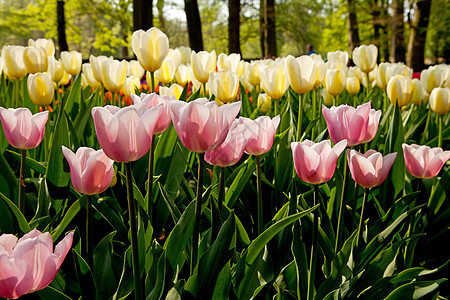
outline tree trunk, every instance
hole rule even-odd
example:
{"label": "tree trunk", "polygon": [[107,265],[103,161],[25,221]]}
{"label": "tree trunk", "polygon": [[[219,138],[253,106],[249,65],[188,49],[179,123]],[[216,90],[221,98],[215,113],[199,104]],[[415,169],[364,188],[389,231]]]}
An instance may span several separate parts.
{"label": "tree trunk", "polygon": [[404,24],[403,20],[404,16],[404,0],[392,0],[392,9],[393,13],[391,29],[391,49],[390,62],[405,62],[405,57],[404,34]]}
{"label": "tree trunk", "polygon": [[372,17],[373,31],[374,29],[373,38],[373,43],[377,46],[379,50],[378,53],[378,57],[377,62],[381,56],[381,33],[380,35],[381,29],[382,29],[380,15],[381,17],[381,9],[378,3],[378,0],[372,0],[370,13]]}
{"label": "tree trunk", "polygon": [[133,0],[133,31],[137,31],[137,30],[141,29],[145,31],[153,27],[153,19],[152,4],[152,0]]}
{"label": "tree trunk", "polygon": [[266,11],[267,4],[267,0],[260,0],[260,36],[261,54],[263,58],[267,58],[268,57],[267,36],[267,9]]}
{"label": "tree trunk", "polygon": [[276,28],[275,25],[276,18],[275,7],[275,0],[260,0],[260,30],[261,46],[262,54],[264,58],[276,57],[277,55]]}
{"label": "tree trunk", "polygon": [[190,47],[193,50],[197,52],[203,50],[203,44],[202,35],[201,22],[198,5],[197,0],[185,0],[185,10],[187,21],[188,32]]}
{"label": "tree trunk", "polygon": [[57,26],[58,38],[59,54],[63,51],[68,51],[68,46],[66,38],[65,25],[65,17],[64,4],[65,4],[64,0],[58,0],[57,3]]}
{"label": "tree trunk", "polygon": [[228,47],[229,53],[241,53],[240,44],[240,0],[229,0],[229,25],[228,29],[229,39],[229,43]]}
{"label": "tree trunk", "polygon": [[[385,21],[382,27],[383,37],[382,36],[383,60],[385,62],[389,62],[389,42],[388,29],[388,25]],[[384,21],[388,20],[387,19],[388,13],[388,5],[386,0],[381,0],[382,12],[382,17]]]}
{"label": "tree trunk", "polygon": [[416,0],[414,4],[414,18],[410,28],[410,31],[408,47],[408,59],[407,64],[416,72],[418,72],[425,68],[424,62],[424,58],[425,44],[430,12],[431,6],[431,0]]}
{"label": "tree trunk", "polygon": [[359,46],[360,45],[360,41],[358,28],[358,24],[356,10],[355,0],[346,0],[347,4],[348,29],[348,42],[350,50],[350,53],[352,53],[354,48]]}
{"label": "tree trunk", "polygon": [[158,17],[160,22],[161,29],[164,31],[165,29],[165,21],[163,11],[164,4],[164,0],[157,0]]}

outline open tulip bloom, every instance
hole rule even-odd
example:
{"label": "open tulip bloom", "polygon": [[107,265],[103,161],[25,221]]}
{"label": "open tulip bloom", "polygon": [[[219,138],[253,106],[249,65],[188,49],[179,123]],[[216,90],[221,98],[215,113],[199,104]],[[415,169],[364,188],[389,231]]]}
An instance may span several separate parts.
{"label": "open tulip bloom", "polygon": [[329,134],[332,141],[336,143],[344,139],[348,140],[348,146],[352,146],[371,141],[374,137],[377,131],[381,114],[380,110],[371,109],[371,103],[370,102],[360,105],[356,108],[346,105],[341,105],[337,107],[332,107],[329,109],[324,106],[322,112],[327,124]]}
{"label": "open tulip bloom", "polygon": [[20,297],[25,294],[40,290],[49,285],[57,273],[60,267],[72,245],[73,237],[73,232],[68,233],[63,240],[57,244],[53,251],[53,240],[49,232],[42,233],[36,229],[32,230],[19,239],[11,234],[4,234],[0,236],[0,297],[11,299],[15,299]]}
{"label": "open tulip bloom", "polygon": [[148,109],[155,107],[162,103],[162,106],[160,110],[160,115],[154,129],[153,134],[158,134],[164,132],[169,126],[172,120],[170,114],[169,101],[174,100],[174,97],[165,96],[161,96],[155,93],[147,94],[141,92],[140,96],[134,95],[136,94],[131,94],[131,98],[134,104],[144,103]]}
{"label": "open tulip bloom", "polygon": [[450,157],[450,151],[443,151],[443,149],[438,147],[434,148],[430,148],[429,146],[422,146],[414,144],[410,145],[405,144],[402,144],[406,167],[409,173],[414,176],[420,178],[431,178],[437,176],[442,167]]}

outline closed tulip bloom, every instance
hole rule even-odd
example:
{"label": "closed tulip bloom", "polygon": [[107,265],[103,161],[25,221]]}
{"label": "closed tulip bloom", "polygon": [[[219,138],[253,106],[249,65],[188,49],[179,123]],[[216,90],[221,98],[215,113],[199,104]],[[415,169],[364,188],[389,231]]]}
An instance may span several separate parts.
{"label": "closed tulip bloom", "polygon": [[352,95],[356,95],[359,93],[360,89],[360,83],[357,77],[348,77],[346,80],[346,85],[345,87],[348,93]]}
{"label": "closed tulip bloom", "polygon": [[413,91],[411,78],[400,75],[396,75],[390,79],[387,88],[387,94],[392,104],[398,103],[399,107],[405,106],[409,104],[411,100]]}
{"label": "closed tulip bloom", "polygon": [[203,84],[209,81],[209,72],[215,71],[216,65],[216,54],[214,50],[209,53],[205,51],[201,51],[197,53],[194,51],[192,51],[191,56],[191,67],[193,71],[194,76],[199,82]]}
{"label": "closed tulip bloom", "polygon": [[134,76],[131,76],[126,78],[123,87],[123,91],[125,96],[132,96],[130,95],[136,92],[136,89],[139,89],[141,85],[140,84],[140,80],[138,77]]}
{"label": "closed tulip bloom", "polygon": [[19,239],[11,234],[4,234],[0,236],[0,297],[11,299],[16,299],[25,294],[40,290],[49,285],[56,275],[60,267],[72,245],[73,237],[73,231],[66,235],[63,240],[59,242],[53,250],[53,240],[49,232],[42,233],[36,229],[32,230]]}
{"label": "closed tulip bloom", "polygon": [[260,75],[259,66],[257,62],[252,62],[250,63],[245,63],[245,76],[250,84],[254,86],[254,87],[259,85],[260,83]]}
{"label": "closed tulip bloom", "polygon": [[288,88],[290,84],[288,76],[285,67],[283,63],[277,63],[272,66],[265,66],[260,69],[260,75],[261,83],[262,87],[267,94],[273,99],[278,99],[282,97]]}
{"label": "closed tulip bloom", "polygon": [[389,64],[386,69],[386,78],[387,82],[389,82],[391,78],[395,77],[396,75],[400,75],[411,78],[413,73],[411,68],[402,63],[389,63]]}
{"label": "closed tulip bloom", "polygon": [[245,91],[250,92],[252,92],[255,87],[249,83],[246,77],[244,76],[240,76],[239,79],[239,81]]}
{"label": "closed tulip bloom", "polygon": [[9,143],[14,147],[19,149],[26,150],[37,147],[41,142],[43,138],[45,130],[45,125],[48,118],[48,111],[41,112],[34,115],[33,116],[28,108],[21,108],[15,109],[11,108],[7,109],[0,107],[0,117],[5,135]]}
{"label": "closed tulip bloom", "polygon": [[240,66],[241,60],[241,55],[237,53],[232,53],[228,55],[221,53],[217,58],[217,66],[219,70],[220,70],[224,69],[229,71],[238,72]]}
{"label": "closed tulip bloom", "polygon": [[216,166],[224,167],[231,166],[235,164],[240,160],[242,156],[250,134],[246,129],[243,124],[239,123],[239,119],[235,119],[231,125],[229,131],[225,140],[221,145],[214,149],[205,153],[205,161],[210,164]]}
{"label": "closed tulip bloom", "polygon": [[80,52],[73,50],[69,52],[67,51],[62,51],[60,57],[61,55],[61,60],[63,65],[66,72],[73,76],[75,76],[80,73],[82,65],[82,56]]}
{"label": "closed tulip bloom", "polygon": [[63,71],[63,75],[61,79],[58,84],[59,85],[67,85],[70,81],[72,77],[70,74],[65,71]]}
{"label": "closed tulip bloom", "polygon": [[412,95],[411,102],[415,104],[415,105],[419,105],[423,103],[426,103],[428,98],[428,95],[422,84],[420,80],[416,78],[415,78],[413,79],[412,80],[413,91]]}
{"label": "closed tulip bloom", "polygon": [[102,63],[101,73],[102,71],[102,81],[106,89],[112,92],[119,92],[123,86],[126,78],[127,70],[126,60],[119,61],[117,60],[104,60]]}
{"label": "closed tulip bloom", "polygon": [[236,102],[219,107],[216,102],[210,102],[204,97],[188,103],[180,101],[174,101],[170,102],[170,111],[173,124],[180,140],[187,149],[194,152],[203,153],[214,149],[223,143],[228,133],[231,124],[240,110],[241,102]]}
{"label": "closed tulip bloom", "polygon": [[354,150],[347,149],[347,154],[348,164],[353,180],[363,187],[370,188],[377,186],[384,182],[395,160],[397,153],[392,153],[383,157],[382,154],[371,149],[367,151],[364,155]]}
{"label": "closed tulip bloom", "polygon": [[28,71],[28,73],[33,74],[41,72],[46,72],[48,68],[48,62],[47,55],[44,49],[43,48],[33,47],[26,47],[24,51],[24,61]]}
{"label": "closed tulip bloom", "polygon": [[442,87],[450,87],[450,65],[446,64],[440,64],[433,67],[441,71],[443,75],[443,82],[441,86]]}
{"label": "closed tulip bloom", "polygon": [[431,93],[429,100],[430,102],[430,106],[433,112],[437,114],[441,115],[445,114],[450,111],[450,88],[435,88]]}
{"label": "closed tulip bloom", "polygon": [[140,79],[144,76],[145,72],[145,71],[142,67],[139,62],[135,60],[130,60],[132,61],[127,62],[127,76],[134,76]]}
{"label": "closed tulip bloom", "polygon": [[325,105],[329,107],[333,106],[333,102],[334,100],[333,96],[329,94],[327,90],[324,88],[323,90],[322,88],[321,94],[324,101]]}
{"label": "closed tulip bloom", "polygon": [[211,72],[209,76],[209,86],[212,92],[218,100],[224,103],[227,103],[235,99],[238,91],[239,85],[239,78],[237,73],[232,71],[224,70],[219,70],[217,73]]}
{"label": "closed tulip bloom", "polygon": [[427,93],[431,94],[432,90],[437,87],[441,86],[444,80],[444,75],[442,71],[438,69],[429,68],[429,69],[422,71],[420,77],[420,81],[422,82],[423,86],[427,92]]}
{"label": "closed tulip bloom", "polygon": [[414,176],[420,178],[431,178],[437,176],[440,171],[442,167],[450,158],[450,151],[443,151],[443,149],[439,147],[432,148],[424,145],[422,146],[414,144],[410,145],[403,143],[402,146],[404,154],[405,162],[406,167],[409,173]]}
{"label": "closed tulip bloom", "polygon": [[186,65],[190,63],[191,53],[191,48],[185,46],[181,46],[176,48],[177,49],[180,51],[181,55],[182,58],[181,63]]}
{"label": "closed tulip bloom", "polygon": [[99,87],[100,87],[101,83],[96,80],[93,74],[92,68],[90,63],[84,63],[82,66],[83,73],[89,86],[90,86],[95,89]]}
{"label": "closed tulip bloom", "polygon": [[173,97],[161,95],[154,93],[149,94],[141,93],[140,96],[133,94],[132,93],[131,98],[134,104],[137,105],[142,102],[145,106],[148,109],[159,106],[160,114],[153,131],[153,134],[158,134],[164,132],[169,126],[172,120],[170,113],[170,106],[169,102],[175,99]]}
{"label": "closed tulip bloom", "polygon": [[128,162],[137,160],[147,153],[150,148],[155,127],[160,115],[160,107],[154,107],[148,110],[144,103],[139,103],[121,109],[115,106],[95,107],[91,110],[99,143],[105,154],[114,161],[121,162]]}
{"label": "closed tulip bloom", "polygon": [[160,68],[169,51],[169,41],[167,35],[157,28],[153,27],[146,31],[140,30],[133,32],[132,39],[132,48],[138,60],[141,65],[145,70],[150,72],[154,72]]}
{"label": "closed tulip bloom", "polygon": [[40,106],[48,106],[52,101],[54,94],[54,85],[51,76],[47,73],[38,73],[34,74],[30,74],[27,83],[28,92],[33,103]]}
{"label": "closed tulip bloom", "polygon": [[184,86],[185,85],[190,81],[191,71],[191,69],[185,65],[184,64],[180,64],[177,68],[175,75],[176,80],[178,83],[179,84]]}
{"label": "closed tulip bloom", "polygon": [[389,63],[385,62],[383,62],[378,65],[378,68],[376,68],[375,75],[376,85],[381,89],[386,90],[388,82],[390,78],[387,78],[386,70],[389,65]]}
{"label": "closed tulip bloom", "polygon": [[378,54],[378,49],[375,45],[372,44],[368,45],[362,45],[353,49],[353,60],[356,66],[358,66],[364,73],[368,73],[374,69],[376,65]]}
{"label": "closed tulip bloom", "polygon": [[62,64],[60,60],[58,60],[53,56],[49,56],[48,59],[48,66],[47,73],[50,74],[51,78],[52,78],[53,82],[57,83],[63,78],[64,74],[64,69]]}
{"label": "closed tulip bloom", "polygon": [[352,146],[367,142],[373,139],[378,129],[379,121],[381,114],[380,110],[376,111],[371,108],[371,103],[370,102],[360,105],[356,108],[346,105],[341,105],[338,107],[332,107],[329,109],[324,106],[322,112],[327,124],[329,134],[331,139],[335,144],[342,140],[346,139],[348,143],[348,146]]}
{"label": "closed tulip bloom", "polygon": [[166,57],[162,63],[161,67],[157,70],[155,74],[158,78],[160,82],[165,83],[170,83],[173,79],[174,78],[177,66],[173,58],[168,56],[169,57]]}
{"label": "closed tulip bloom", "polygon": [[345,74],[343,70],[337,69],[330,69],[326,71],[325,80],[325,87],[330,95],[334,96],[338,96],[344,89],[346,81]]}
{"label": "closed tulip bloom", "polygon": [[299,94],[303,94],[308,92],[313,89],[316,78],[316,73],[314,60],[308,56],[303,56],[296,58],[290,55],[285,60],[286,69],[292,89]]}
{"label": "closed tulip bloom", "polygon": [[179,100],[181,95],[183,91],[183,87],[175,83],[168,87],[160,87],[160,88],[159,92],[160,96],[166,96],[173,97],[177,100]]}
{"label": "closed tulip bloom", "polygon": [[343,140],[338,143],[332,148],[330,140],[325,140],[319,143],[315,143],[306,139],[304,142],[292,142],[291,147],[293,155],[294,165],[297,175],[305,182],[312,184],[320,184],[329,180],[333,177],[337,161],[340,155],[347,145],[347,141]]}
{"label": "closed tulip bloom", "polygon": [[100,194],[108,188],[112,180],[114,174],[113,161],[104,154],[103,150],[95,150],[91,148],[81,147],[74,153],[69,149],[63,146],[62,147],[62,151],[70,166],[72,184],[75,190],[83,194],[88,195]]}
{"label": "closed tulip bloom", "polygon": [[98,82],[103,83],[102,74],[102,67],[103,61],[111,61],[112,59],[112,57],[100,56],[94,57],[96,56],[90,55],[89,60],[94,77]]}
{"label": "closed tulip bloom", "polygon": [[18,79],[22,78],[27,75],[27,68],[25,64],[24,58],[24,54],[25,48],[21,46],[7,46],[2,49],[2,56],[5,62],[5,72],[9,78],[14,79]]}
{"label": "closed tulip bloom", "polygon": [[261,116],[254,120],[242,117],[239,119],[240,121],[250,133],[247,144],[244,150],[247,154],[254,155],[260,155],[265,153],[269,151],[272,147],[275,134],[280,122],[280,116],[278,115],[272,119],[267,116]]}
{"label": "closed tulip bloom", "polygon": [[169,49],[168,54],[166,58],[169,57],[171,57],[174,61],[177,68],[182,62],[182,54],[180,50],[178,49]]}
{"label": "closed tulip bloom", "polygon": [[32,46],[44,49],[47,55],[48,56],[52,56],[55,54],[55,50],[54,43],[52,39],[50,39],[40,38],[36,40],[30,39],[28,41],[28,46]]}
{"label": "closed tulip bloom", "polygon": [[257,104],[261,113],[266,113],[271,110],[272,104],[271,98],[266,94],[264,93],[260,93],[258,96],[258,100]]}
{"label": "closed tulip bloom", "polygon": [[339,51],[332,52],[328,52],[327,55],[327,61],[330,62],[335,63],[339,69],[345,69],[346,65],[347,66],[349,54],[345,51],[343,51],[337,50]]}
{"label": "closed tulip bloom", "polygon": [[314,86],[315,88],[319,87],[322,83],[323,79],[325,75],[326,69],[325,63],[320,55],[314,53],[309,56],[314,60],[315,68],[316,72]]}

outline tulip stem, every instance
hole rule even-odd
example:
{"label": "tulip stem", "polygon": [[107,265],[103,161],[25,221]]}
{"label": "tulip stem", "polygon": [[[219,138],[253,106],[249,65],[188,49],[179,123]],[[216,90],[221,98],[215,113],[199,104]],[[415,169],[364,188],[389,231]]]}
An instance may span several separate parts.
{"label": "tulip stem", "polygon": [[263,228],[263,208],[262,191],[261,170],[260,157],[261,156],[257,155],[255,156],[256,160],[257,178],[257,213],[258,235],[262,232]]}
{"label": "tulip stem", "polygon": [[425,128],[423,132],[425,133],[422,135],[421,142],[423,144],[425,140],[426,137],[429,136],[429,127],[431,116],[431,107],[430,109],[429,107],[428,112]]}
{"label": "tulip stem", "polygon": [[[312,95],[312,111],[313,115],[312,120],[315,120],[316,118],[316,90],[314,89],[311,91]],[[315,130],[316,126],[314,126],[311,130],[311,141],[314,141],[315,137]]]}
{"label": "tulip stem", "polygon": [[93,253],[92,232],[92,217],[93,213],[92,208],[92,197],[91,195],[87,195],[86,226],[86,241],[85,239],[86,246],[87,262],[92,272],[93,269]]}
{"label": "tulip stem", "polygon": [[[313,231],[312,235],[311,256],[310,264],[309,281],[308,296],[308,300],[312,300],[314,297],[314,286],[316,266],[318,250],[317,244],[318,238],[318,211],[314,212]],[[314,185],[314,190],[313,207],[315,206],[318,198],[318,184]]]}
{"label": "tulip stem", "polygon": [[338,220],[337,228],[335,246],[335,253],[339,253],[338,252],[340,246],[340,242],[342,237],[343,217],[343,211],[345,192],[346,183],[348,179],[347,162],[347,156],[345,152],[344,159],[343,164],[344,162],[343,179],[343,183],[339,205]]}
{"label": "tulip stem", "polygon": [[442,148],[442,137],[443,133],[442,122],[442,117],[443,117],[442,115],[438,115],[438,124],[439,128],[438,141],[438,147]]}
{"label": "tulip stem", "polygon": [[298,112],[297,129],[297,140],[299,143],[301,136],[303,112],[303,99],[305,94],[300,94],[299,97],[299,105]]}
{"label": "tulip stem", "polygon": [[154,165],[154,161],[155,141],[155,136],[152,137],[151,147],[149,153],[148,177],[147,200],[147,213],[150,220],[151,220],[152,209],[153,203],[153,185]]}
{"label": "tulip stem", "polygon": [[202,84],[203,88],[203,97],[206,98],[207,98],[206,85],[206,83],[204,83]]}
{"label": "tulip stem", "polygon": [[367,98],[370,93],[371,87],[371,86],[369,78],[369,73],[365,73],[366,78],[367,82],[366,95]]}
{"label": "tulip stem", "polygon": [[19,190],[19,198],[18,203],[19,209],[23,215],[24,214],[25,214],[25,176],[26,158],[26,154],[27,150],[21,149],[21,160],[20,169]]}
{"label": "tulip stem", "polygon": [[192,254],[191,259],[190,274],[192,275],[194,271],[196,264],[197,264],[198,246],[200,232],[199,231],[200,219],[202,202],[203,184],[204,162],[204,153],[198,153],[198,170],[197,193],[196,197],[195,216],[195,220],[193,232]]}
{"label": "tulip stem", "polygon": [[131,237],[132,259],[133,275],[134,279],[135,289],[135,299],[140,300],[142,299],[142,290],[140,277],[139,254],[138,249],[138,245],[136,219],[136,210],[134,200],[133,189],[132,176],[131,163],[127,162],[125,165],[126,180],[127,188],[127,195],[128,205],[130,224]]}
{"label": "tulip stem", "polygon": [[150,73],[151,81],[151,92],[154,93],[156,89],[155,84],[154,72],[148,72]]}
{"label": "tulip stem", "polygon": [[219,182],[218,201],[218,206],[219,214],[221,215],[222,210],[222,206],[224,198],[225,192],[225,167],[220,167],[219,178]]}
{"label": "tulip stem", "polygon": [[364,211],[365,203],[367,199],[369,188],[365,188],[364,190],[364,194],[363,199],[361,211],[359,223],[357,236],[356,239],[356,247],[358,247],[359,243],[360,236],[362,235],[362,231],[361,230],[363,219],[363,215]]}

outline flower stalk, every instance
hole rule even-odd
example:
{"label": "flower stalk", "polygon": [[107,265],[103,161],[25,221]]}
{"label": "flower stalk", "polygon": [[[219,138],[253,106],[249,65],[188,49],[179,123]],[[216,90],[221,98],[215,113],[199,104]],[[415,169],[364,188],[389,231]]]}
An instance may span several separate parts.
{"label": "flower stalk", "polygon": [[202,203],[203,183],[204,161],[204,153],[198,153],[198,170],[197,193],[196,197],[195,216],[195,220],[193,232],[192,254],[191,259],[191,267],[190,271],[191,275],[193,274],[195,267],[197,263],[198,249],[199,236],[200,234],[199,230],[201,210]]}
{"label": "flower stalk", "polygon": [[363,216],[365,205],[365,203],[367,199],[369,188],[365,188],[364,191],[364,193],[362,205],[360,217],[358,228],[358,233],[356,239],[356,246],[360,245],[359,244],[359,240],[361,235],[362,235],[362,231],[361,229],[363,221]]}
{"label": "flower stalk", "polygon": [[25,212],[25,180],[26,154],[27,150],[23,149],[21,149],[21,160],[20,169],[19,190],[19,198],[18,203],[19,209],[23,215]]}
{"label": "flower stalk", "polygon": [[[308,300],[313,300],[314,296],[314,286],[316,267],[318,251],[317,243],[318,239],[318,212],[316,211],[314,212],[313,229],[312,237],[311,254],[309,278],[308,296]],[[318,199],[318,185],[315,183],[314,187],[313,208],[316,204]]]}

